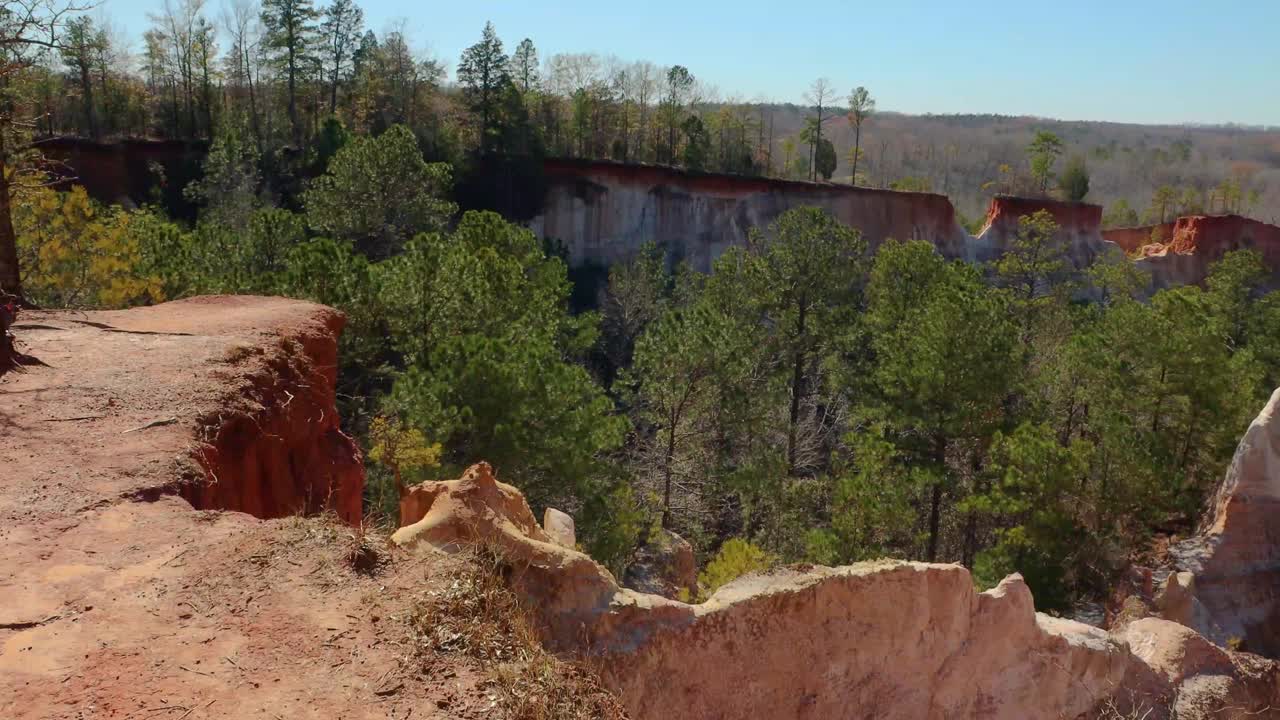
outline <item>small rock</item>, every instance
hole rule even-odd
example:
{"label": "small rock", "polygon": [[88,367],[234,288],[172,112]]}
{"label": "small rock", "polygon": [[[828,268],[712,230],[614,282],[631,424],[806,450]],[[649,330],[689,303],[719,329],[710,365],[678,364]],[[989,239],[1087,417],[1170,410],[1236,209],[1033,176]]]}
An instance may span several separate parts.
{"label": "small rock", "polygon": [[576,548],[576,533],[574,519],[569,515],[556,509],[549,507],[545,510],[544,516],[543,529],[550,537],[552,541],[559,545],[571,549]]}

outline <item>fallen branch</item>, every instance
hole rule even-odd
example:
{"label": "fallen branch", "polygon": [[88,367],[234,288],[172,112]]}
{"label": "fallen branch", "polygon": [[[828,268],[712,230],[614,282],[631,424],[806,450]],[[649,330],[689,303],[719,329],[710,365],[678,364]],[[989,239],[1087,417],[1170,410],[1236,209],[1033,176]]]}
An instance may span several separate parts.
{"label": "fallen branch", "polygon": [[156,420],[141,426],[122,431],[122,434],[126,434],[160,426],[170,425],[179,421],[176,417],[172,417],[164,419]]}

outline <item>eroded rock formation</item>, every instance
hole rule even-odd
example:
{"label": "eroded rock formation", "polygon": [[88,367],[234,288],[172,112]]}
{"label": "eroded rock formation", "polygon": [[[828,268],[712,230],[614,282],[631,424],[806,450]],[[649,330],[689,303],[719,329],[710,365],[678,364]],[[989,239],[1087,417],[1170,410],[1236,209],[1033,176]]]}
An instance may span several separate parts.
{"label": "eroded rock formation", "polygon": [[[260,297],[212,297],[122,311],[22,311],[13,329],[23,352],[46,362],[0,378],[0,718],[19,720],[149,717],[196,718],[419,717],[439,699],[452,698],[451,714],[481,718],[491,702],[465,677],[440,678],[407,672],[396,695],[386,693],[388,672],[404,663],[404,627],[376,619],[411,608],[414,598],[446,574],[447,563],[389,562],[373,576],[356,570],[350,557],[358,532],[322,517],[261,520],[243,512],[196,509],[180,496],[183,481],[206,480],[193,452],[221,435],[210,422],[252,410],[266,432],[252,437],[255,458],[292,453],[290,462],[321,453],[333,408],[332,386],[321,381],[331,369],[338,313],[311,303]],[[218,484],[254,494],[253,478],[276,489],[297,488],[302,479],[287,462],[261,463],[259,472],[236,475],[239,451],[228,445]],[[335,498],[359,498],[362,474],[344,473]],[[296,426],[284,428],[275,417],[288,417]],[[314,403],[311,414],[292,410]]]}
{"label": "eroded rock formation", "polygon": [[202,141],[127,139],[106,143],[71,137],[42,139],[40,148],[45,157],[53,162],[51,170],[55,176],[61,176],[67,184],[81,185],[91,197],[105,203],[116,203],[131,207],[150,201],[156,188],[160,188],[171,202],[180,202],[182,190],[190,180],[199,177],[208,144]]}
{"label": "eroded rock formation", "polygon": [[205,440],[193,450],[202,477],[180,485],[180,494],[198,508],[242,511],[263,519],[332,510],[345,522],[358,525],[362,519],[363,465],[360,450],[341,429],[335,402],[337,366],[337,339],[346,321],[342,314],[326,308],[301,332],[282,338],[271,348],[240,346],[231,350],[227,360],[255,362],[239,382],[237,403],[200,418]]}
{"label": "eroded rock formation", "polygon": [[[692,172],[659,166],[553,159],[545,162],[547,187],[543,209],[529,224],[538,235],[564,243],[573,265],[588,263],[608,265],[632,257],[646,241],[664,245],[676,259],[689,261],[694,268],[705,271],[728,247],[745,244],[752,227],[764,227],[787,209],[805,205],[823,207],[843,222],[861,231],[872,249],[887,239],[930,241],[947,258],[989,262],[1006,249],[1017,231],[1019,218],[1043,209],[1053,214],[1073,265],[1082,269],[1113,243],[1133,256],[1150,241],[1152,227],[1102,232],[1100,205],[998,196],[990,204],[984,229],[974,238],[959,225],[952,202],[942,195]],[[1139,264],[1151,272],[1153,289],[1202,282],[1211,263],[1238,246],[1262,249],[1269,267],[1280,273],[1280,228],[1240,217],[1195,216],[1169,223],[1167,238],[1178,238],[1165,249],[1143,251]]]}
{"label": "eroded rock formation", "polygon": [[975,593],[969,572],[959,566],[890,561],[869,562],[841,568],[797,567],[741,578],[720,588],[705,604],[691,605],[619,587],[612,574],[585,555],[552,542],[516,489],[497,481],[487,463],[471,467],[460,480],[425,483],[410,490],[407,506],[418,510],[392,538],[402,548],[453,551],[480,544],[499,548],[511,566],[511,581],[542,619],[546,642],[555,649],[591,654],[634,718],[818,718],[851,716],[886,718],[1075,718],[1110,704],[1148,718],[1166,718],[1179,707],[1179,718],[1265,716],[1276,699],[1277,668],[1273,662],[1224,650],[1198,634],[1167,620],[1149,618],[1130,624],[1116,634],[1035,612],[1030,591],[1016,574],[988,592]]}
{"label": "eroded rock formation", "polygon": [[548,184],[543,210],[530,224],[538,235],[565,243],[573,264],[593,263],[607,265],[628,259],[647,241],[664,245],[675,258],[688,261],[696,270],[708,271],[714,259],[731,246],[744,244],[752,227],[763,227],[789,208],[805,205],[821,206],[843,222],[859,229],[873,249],[886,238],[928,240],[949,256],[963,257],[967,236],[956,220],[954,207],[944,195],[902,192],[834,185],[689,172],[669,167],[569,160],[546,160],[545,173]]}
{"label": "eroded rock formation", "polygon": [[1206,523],[1197,535],[1170,548],[1171,566],[1154,572],[1151,606],[1162,617],[1184,624],[1221,646],[1237,646],[1272,657],[1280,657],[1280,390],[1276,391],[1246,432],[1212,504]]}
{"label": "eroded rock formation", "polygon": [[1197,215],[1181,217],[1170,222],[1133,228],[1123,228],[1104,231],[1103,238],[1120,246],[1142,266],[1150,268],[1156,287],[1201,283],[1207,277],[1210,265],[1232,250],[1251,248],[1260,252],[1266,265],[1274,270],[1280,268],[1280,227],[1235,215],[1210,216]]}
{"label": "eroded rock formation", "polygon": [[1058,227],[1059,241],[1066,250],[1067,257],[1076,269],[1086,268],[1106,246],[1101,234],[1102,207],[1093,204],[1060,202],[1051,200],[999,196],[992,199],[987,212],[984,226],[977,236],[968,241],[965,259],[980,261],[994,261],[1009,248],[1019,232],[1021,218],[1043,211],[1049,213]]}

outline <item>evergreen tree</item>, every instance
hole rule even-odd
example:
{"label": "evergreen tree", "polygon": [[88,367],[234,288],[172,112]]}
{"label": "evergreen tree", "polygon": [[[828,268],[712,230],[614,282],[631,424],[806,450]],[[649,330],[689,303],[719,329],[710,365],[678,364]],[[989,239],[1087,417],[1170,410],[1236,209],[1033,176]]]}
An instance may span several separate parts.
{"label": "evergreen tree", "polygon": [[184,195],[190,200],[203,206],[201,220],[237,233],[246,232],[251,216],[262,204],[258,196],[260,180],[259,167],[260,157],[255,144],[233,123],[225,123],[216,137],[205,159],[203,177],[184,188]]}
{"label": "evergreen tree", "polygon": [[666,125],[668,137],[666,152],[666,162],[674,164],[677,156],[676,151],[677,131],[682,125],[681,117],[684,105],[692,91],[696,79],[684,66],[674,65],[667,73],[666,79],[667,87],[662,102],[661,111]]}
{"label": "evergreen tree", "polygon": [[1088,194],[1090,187],[1090,178],[1084,159],[1079,156],[1074,156],[1068,162],[1059,181],[1059,186],[1064,199],[1073,202],[1082,202]]}
{"label": "evergreen tree", "polygon": [[685,142],[682,152],[682,164],[688,169],[698,171],[705,170],[710,152],[710,142],[708,134],[702,121],[697,115],[690,115],[682,125],[682,130],[685,136]]}
{"label": "evergreen tree", "polygon": [[455,211],[455,205],[442,199],[449,193],[452,172],[446,163],[425,163],[412,133],[405,126],[395,126],[378,137],[360,137],[343,146],[332,159],[325,175],[315,180],[303,197],[308,223],[314,229],[338,239],[354,242],[359,250],[372,258],[381,259],[397,253],[405,241],[415,234],[440,229]]}
{"label": "evergreen tree", "polygon": [[294,143],[301,145],[303,138],[303,129],[298,110],[299,84],[305,79],[305,75],[313,60],[316,28],[316,21],[319,16],[311,0],[263,0],[261,19],[265,30],[265,43],[278,67],[284,72],[286,81],[288,114]]}
{"label": "evergreen tree", "polygon": [[469,109],[479,120],[477,149],[482,156],[495,149],[495,139],[501,119],[501,110],[504,93],[511,80],[510,71],[501,40],[497,36],[492,23],[486,23],[481,41],[465,49],[457,70],[458,81],[463,87],[464,99]]}
{"label": "evergreen tree", "polygon": [[804,207],[785,212],[763,232],[753,232],[751,240],[755,254],[748,276],[765,322],[773,334],[779,368],[785,368],[790,392],[785,459],[787,474],[810,473],[821,468],[821,459],[803,456],[798,443],[801,423],[815,385],[821,357],[831,351],[835,328],[848,319],[858,304],[864,279],[866,245],[857,231],[843,225],[823,209]]}
{"label": "evergreen tree", "polygon": [[320,28],[325,59],[326,72],[330,91],[329,113],[336,113],[338,89],[340,82],[351,74],[353,57],[363,34],[363,10],[352,0],[334,0],[325,8]]}
{"label": "evergreen tree", "polygon": [[820,138],[817,142],[815,157],[815,174],[820,175],[825,180],[830,180],[837,166],[837,156],[833,144],[829,138]]}
{"label": "evergreen tree", "polygon": [[520,92],[526,96],[538,87],[539,77],[537,51],[531,39],[525,38],[518,45],[510,60],[510,74]]}
{"label": "evergreen tree", "polygon": [[93,83],[91,72],[98,54],[101,38],[89,16],[83,15],[68,21],[65,34],[61,42],[60,49],[62,59],[67,68],[74,74],[80,89],[85,127],[90,137],[96,140],[99,136],[99,124],[94,100]]}
{"label": "evergreen tree", "polygon": [[642,443],[641,451],[647,458],[637,470],[642,474],[652,474],[652,483],[661,495],[661,523],[664,528],[673,528],[673,491],[684,523],[698,511],[685,499],[695,496],[705,477],[703,472],[707,463],[693,460],[692,456],[706,451],[706,441],[714,429],[713,412],[723,342],[720,335],[730,330],[723,317],[702,304],[687,308],[676,308],[666,313],[647,330],[637,344],[634,364],[622,381],[636,386],[631,401],[640,421],[654,429],[651,441]]}
{"label": "evergreen tree", "polygon": [[[860,405],[858,422],[880,428],[892,451],[876,450],[872,459],[908,468],[917,494],[913,501],[924,509],[925,523],[923,557],[932,562],[943,556],[944,502],[958,503],[974,490],[971,468],[983,460],[972,453],[990,445],[990,437],[1002,426],[1004,404],[1016,375],[1013,365],[1016,329],[1010,321],[1007,296],[985,284],[973,266],[943,260],[928,242],[886,243],[877,253],[869,282],[866,320],[875,361],[868,395]],[[958,555],[971,557],[977,537],[968,533]]]}
{"label": "evergreen tree", "polygon": [[1040,193],[1045,193],[1053,176],[1052,169],[1058,157],[1062,154],[1063,146],[1061,139],[1052,132],[1044,131],[1039,131],[1027,148],[1032,176]]}
{"label": "evergreen tree", "polygon": [[574,318],[567,313],[569,284],[565,267],[558,259],[545,257],[536,236],[492,213],[469,212],[452,233],[424,233],[412,239],[403,253],[379,269],[392,341],[408,362],[408,371],[397,380],[387,405],[429,438],[442,444],[447,467],[457,470],[479,460],[489,460],[506,480],[519,485],[535,504],[592,496],[599,488],[602,455],[618,447],[625,431],[625,421],[611,413],[611,403],[576,359],[580,359],[595,339],[594,316]]}

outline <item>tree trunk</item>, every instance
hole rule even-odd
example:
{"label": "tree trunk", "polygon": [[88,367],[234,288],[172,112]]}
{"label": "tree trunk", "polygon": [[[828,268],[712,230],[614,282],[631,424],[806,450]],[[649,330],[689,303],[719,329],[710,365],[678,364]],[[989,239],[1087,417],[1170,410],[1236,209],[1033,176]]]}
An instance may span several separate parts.
{"label": "tree trunk", "polygon": [[0,294],[8,294],[19,298],[23,298],[16,244],[16,235],[12,223],[10,202],[11,202],[10,188],[7,164],[7,152],[4,144],[3,127],[0,127]]}
{"label": "tree trunk", "polygon": [[[977,549],[978,532],[977,523],[978,517],[976,512],[970,511],[966,516],[964,535],[964,544],[961,564],[968,568],[972,568],[976,557]],[[973,473],[973,495],[982,495],[986,490],[986,484],[982,479],[982,455],[975,449],[971,456],[971,469]]]}
{"label": "tree trunk", "polygon": [[931,498],[926,557],[927,562],[936,562],[940,523],[940,506],[942,495],[942,484],[940,480],[933,484],[931,491]]}
{"label": "tree trunk", "polygon": [[339,71],[337,62],[335,62],[334,70],[331,79],[330,102],[329,112],[331,116],[336,113],[336,102],[338,81]]}
{"label": "tree trunk", "polygon": [[94,140],[99,139],[99,133],[95,116],[92,86],[92,79],[89,66],[85,64],[80,64],[80,78],[83,94],[83,100],[86,124],[89,137]]}
{"label": "tree trunk", "polygon": [[[803,390],[803,367],[805,359],[803,349],[796,349],[793,359],[792,395],[790,406],[787,456],[788,474],[792,476],[796,475],[796,454],[797,428],[800,414],[801,398]],[[806,310],[806,305],[802,302],[799,307],[797,329],[799,342],[803,342],[805,332]]]}
{"label": "tree trunk", "polygon": [[104,63],[99,69],[103,114],[102,121],[105,131],[109,134],[117,129],[118,123],[114,115],[114,105],[111,101],[111,98],[108,87],[108,73]]}
{"label": "tree trunk", "polygon": [[851,177],[851,185],[856,187],[857,183],[857,168],[860,151],[860,122],[855,124],[855,146],[853,158]]}
{"label": "tree trunk", "polygon": [[296,145],[301,146],[301,130],[299,122],[296,99],[296,77],[297,71],[296,64],[295,49],[292,44],[289,50],[288,77],[287,81],[288,99],[288,112],[294,141]]}
{"label": "tree trunk", "polygon": [[[936,562],[940,528],[940,510],[943,488],[942,478],[940,477],[931,488],[930,511],[928,526],[928,537],[926,553],[926,561],[931,562]],[[945,436],[940,436],[935,439],[934,463],[940,473],[945,472],[946,446],[947,442]]]}
{"label": "tree trunk", "polygon": [[256,100],[253,75],[247,50],[243,50],[243,57],[244,70],[248,92],[250,111],[251,126],[259,153],[263,152],[263,135],[259,119]]}
{"label": "tree trunk", "polygon": [[811,178],[813,182],[817,182],[818,170],[816,166],[817,152],[821,146],[822,134],[822,112],[823,108],[820,104],[817,109],[817,121],[815,127],[815,138],[811,155]]}
{"label": "tree trunk", "polygon": [[664,529],[670,529],[671,511],[671,494],[673,479],[673,472],[676,430],[674,423],[668,429],[667,446],[664,461],[664,489],[663,510],[661,524]]}

